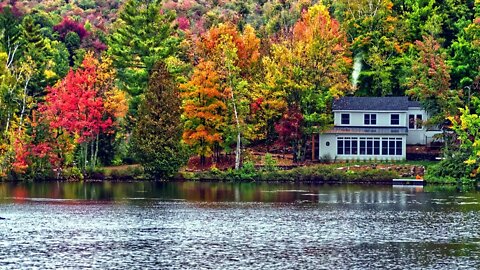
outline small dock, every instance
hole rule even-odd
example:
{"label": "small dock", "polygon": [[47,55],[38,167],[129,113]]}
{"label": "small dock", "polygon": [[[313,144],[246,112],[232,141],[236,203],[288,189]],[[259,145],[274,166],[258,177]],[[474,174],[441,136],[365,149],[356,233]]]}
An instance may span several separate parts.
{"label": "small dock", "polygon": [[392,179],[392,184],[396,186],[402,185],[413,186],[423,186],[424,184],[424,180],[422,179],[412,179],[400,178],[398,179]]}

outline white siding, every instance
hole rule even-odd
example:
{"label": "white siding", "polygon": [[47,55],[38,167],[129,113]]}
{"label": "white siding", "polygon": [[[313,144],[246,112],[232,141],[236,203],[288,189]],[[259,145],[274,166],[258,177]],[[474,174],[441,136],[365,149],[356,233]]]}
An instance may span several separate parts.
{"label": "white siding", "polygon": [[408,129],[407,144],[412,145],[424,145],[431,142],[434,135],[437,134],[441,133],[441,131],[427,131],[426,127],[423,124],[421,129],[417,129],[415,126],[413,129],[409,128],[409,115],[414,115],[414,119],[418,115],[422,115],[422,120],[425,121],[429,118],[426,112],[420,108],[409,108],[409,109],[406,115],[407,125]]}
{"label": "white siding", "polygon": [[336,135],[334,134],[320,134],[319,137],[319,160],[328,156],[333,160],[335,159],[336,151]]}
{"label": "white siding", "polygon": [[[388,126],[397,127],[403,127],[407,126],[407,114],[405,111],[391,112],[386,112],[364,111],[361,112],[357,111],[334,111],[334,126],[353,126],[357,127],[360,126],[364,126],[364,114],[376,114],[377,124],[375,125],[368,125],[368,127],[372,126],[385,127],[390,127]],[[341,114],[350,114],[350,125],[341,125]],[[391,114],[399,114],[399,125],[391,126]]]}

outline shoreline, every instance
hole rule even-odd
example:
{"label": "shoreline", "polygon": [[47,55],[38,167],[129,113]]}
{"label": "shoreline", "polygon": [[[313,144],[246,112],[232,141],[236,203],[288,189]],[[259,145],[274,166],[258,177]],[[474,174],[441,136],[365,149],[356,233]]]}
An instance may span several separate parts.
{"label": "shoreline", "polygon": [[[341,163],[327,164],[315,164],[290,168],[292,169],[283,170],[277,167],[245,166],[238,170],[221,170],[214,168],[209,170],[197,171],[181,171],[175,176],[169,179],[155,179],[146,177],[142,170],[139,170],[137,165],[130,167],[118,167],[102,168],[86,176],[55,178],[33,179],[1,179],[0,182],[41,182],[45,181],[76,182],[82,181],[87,182],[187,182],[241,182],[272,183],[300,183],[323,184],[355,184],[378,185],[393,185],[392,180],[400,178],[409,179],[424,176],[428,166],[418,162],[396,164],[392,163],[370,164]],[[446,183],[440,180],[432,180],[426,179],[423,184],[458,184],[453,182]]]}

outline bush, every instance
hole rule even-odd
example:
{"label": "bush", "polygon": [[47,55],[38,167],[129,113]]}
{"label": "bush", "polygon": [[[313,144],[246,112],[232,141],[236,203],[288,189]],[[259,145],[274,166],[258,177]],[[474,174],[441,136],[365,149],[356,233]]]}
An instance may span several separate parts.
{"label": "bush", "polygon": [[277,161],[273,158],[271,154],[267,153],[265,156],[264,169],[264,171],[269,172],[274,172],[278,170]]}
{"label": "bush", "polygon": [[452,184],[456,183],[460,184],[463,182],[470,182],[468,181],[461,181],[462,178],[465,178],[465,173],[468,169],[466,163],[465,165],[464,160],[468,159],[468,154],[458,151],[454,151],[445,154],[445,159],[434,165],[428,167],[426,173],[425,178],[428,182],[435,183],[441,183]]}
{"label": "bush", "polygon": [[64,179],[67,180],[71,181],[72,180],[82,180],[84,179],[84,175],[83,175],[81,170],[77,167],[71,167],[63,170],[62,174]]}
{"label": "bush", "polygon": [[323,163],[331,163],[332,161],[332,156],[330,154],[326,154],[322,156],[319,159],[320,162]]}

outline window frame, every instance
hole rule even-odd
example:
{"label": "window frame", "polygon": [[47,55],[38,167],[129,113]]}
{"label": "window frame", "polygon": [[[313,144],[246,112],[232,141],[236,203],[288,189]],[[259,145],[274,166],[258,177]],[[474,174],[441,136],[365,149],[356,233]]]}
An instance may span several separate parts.
{"label": "window frame", "polygon": [[[350,113],[341,113],[340,117],[340,121],[341,125],[350,125]],[[347,116],[346,120],[348,120],[344,123],[345,118],[344,120],[344,116]]]}
{"label": "window frame", "polygon": [[[395,126],[399,126],[400,124],[400,114],[398,113],[391,113],[390,116],[390,125]],[[393,120],[393,116],[397,116],[397,120],[396,118],[397,123],[395,125],[393,122],[394,118]]]}
{"label": "window frame", "polygon": [[409,114],[408,118],[409,124],[408,122],[408,127],[411,131],[412,130],[416,129],[416,117],[415,119],[416,115],[414,114]]}
{"label": "window frame", "polygon": [[367,126],[373,126],[377,125],[377,114],[375,113],[364,113],[364,125]]}
{"label": "window frame", "polygon": [[337,156],[350,156],[367,157],[390,156],[402,156],[405,150],[403,143],[403,139],[398,137],[337,137]]}
{"label": "window frame", "polygon": [[416,114],[415,121],[415,127],[418,131],[419,130],[423,129],[423,115],[421,114]]}

